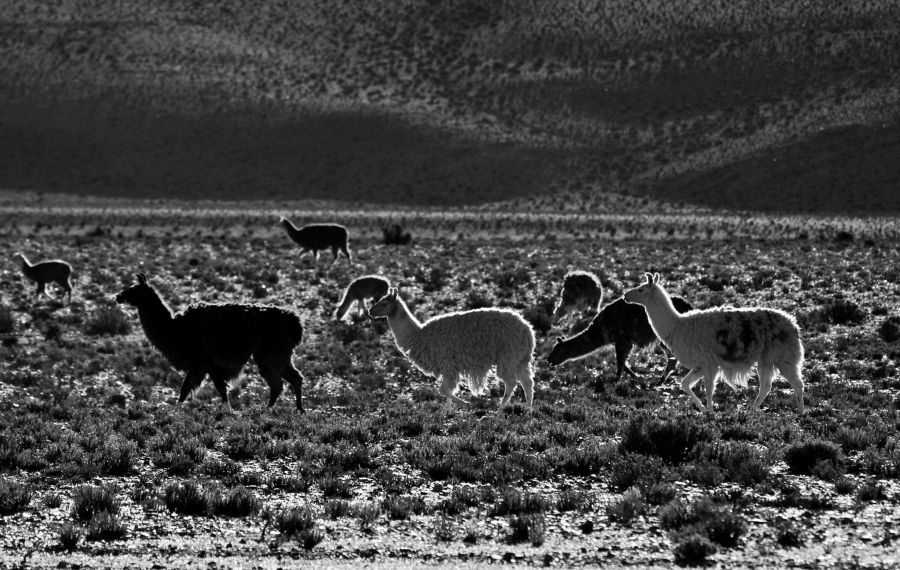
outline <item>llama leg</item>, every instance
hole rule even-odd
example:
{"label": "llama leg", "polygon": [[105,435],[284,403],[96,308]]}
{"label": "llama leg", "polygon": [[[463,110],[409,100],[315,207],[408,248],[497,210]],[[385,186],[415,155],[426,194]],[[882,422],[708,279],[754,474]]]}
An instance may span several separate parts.
{"label": "llama leg", "polygon": [[517,384],[517,375],[515,370],[507,366],[498,366],[497,375],[504,383],[504,393],[499,406],[498,411],[504,407],[509,401],[513,395]]}
{"label": "llama leg", "polygon": [[338,258],[338,247],[336,246],[332,246],[333,259],[330,265],[334,265]]}
{"label": "llama leg", "polygon": [[524,365],[516,376],[517,380],[522,386],[525,393],[526,400],[526,404],[529,410],[532,410],[534,387],[533,373],[529,360],[529,362]]}
{"label": "llama leg", "polygon": [[702,402],[692,389],[694,385],[700,381],[705,376],[701,370],[691,370],[681,381],[682,390],[690,396],[692,402],[693,402],[702,412],[705,408]]}
{"label": "llama leg", "polygon": [[454,393],[459,381],[459,375],[455,373],[442,373],[441,376],[442,379],[439,391],[441,395],[445,396],[459,405],[465,407],[470,407],[470,403],[458,397]]}
{"label": "llama leg", "polygon": [[364,316],[368,314],[368,307],[364,298],[363,299],[362,297],[358,299],[358,307],[360,310],[359,314],[361,315],[359,316]]}
{"label": "llama leg", "polygon": [[763,401],[770,392],[775,374],[775,368],[773,365],[760,363],[757,368],[760,383],[758,393],[753,403],[750,408],[753,411],[757,410]]}
{"label": "llama leg", "polygon": [[666,368],[660,381],[660,385],[661,384],[667,381],[672,374],[676,371],[678,362],[674,355],[668,351],[664,349],[664,353],[666,354],[667,358],[667,363]]}
{"label": "llama leg", "polygon": [[195,370],[189,370],[184,379],[180,391],[180,395],[178,401],[179,403],[183,403],[194,390],[199,387],[205,375],[205,373]]}
{"label": "llama leg", "polygon": [[40,297],[41,293],[45,293],[45,286],[44,282],[38,281],[37,284],[36,292],[35,293],[35,297]]}
{"label": "llama leg", "polygon": [[282,369],[281,376],[282,378],[288,381],[295,393],[296,399],[296,408],[302,413],[305,411],[302,403],[302,386],[304,378],[300,372],[289,362],[286,368]]}
{"label": "llama leg", "polygon": [[704,375],[705,382],[706,396],[707,398],[706,411],[711,413],[713,411],[714,395],[716,384],[717,374],[713,373],[708,373]]}
{"label": "llama leg", "polygon": [[617,375],[616,379],[618,383],[624,370],[626,372],[633,378],[637,380],[637,376],[627,363],[627,359],[630,353],[632,347],[631,343],[616,343],[615,348],[617,367]]}
{"label": "llama leg", "polygon": [[348,260],[348,262],[351,262],[351,256],[347,246],[345,245],[341,245],[341,250]]}
{"label": "llama leg", "polygon": [[270,392],[267,406],[272,407],[275,403],[283,390],[283,384],[281,367],[273,364],[273,356],[255,355],[254,359],[260,374],[268,385]]}
{"label": "llama leg", "polygon": [[218,392],[223,401],[225,408],[229,413],[233,413],[228,393],[228,378],[223,375],[212,373],[210,375],[217,392]]}
{"label": "llama leg", "polygon": [[779,367],[779,370],[792,387],[799,412],[803,414],[804,408],[804,383],[801,377],[799,364],[786,364],[782,367]]}

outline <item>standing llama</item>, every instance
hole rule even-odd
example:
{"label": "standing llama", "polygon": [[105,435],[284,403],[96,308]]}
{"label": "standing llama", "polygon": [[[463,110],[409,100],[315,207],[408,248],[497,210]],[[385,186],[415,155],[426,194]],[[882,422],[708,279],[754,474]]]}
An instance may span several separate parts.
{"label": "standing llama", "polygon": [[657,335],[674,353],[682,365],[691,370],[682,380],[682,387],[697,407],[703,411],[704,405],[691,388],[704,378],[707,400],[705,409],[710,413],[713,409],[713,398],[717,377],[721,375],[725,383],[732,387],[747,387],[753,366],[757,365],[760,382],[759,392],[750,410],[757,410],[770,391],[777,369],[793,387],[799,412],[804,410],[803,398],[804,386],[801,375],[804,352],[797,325],[793,318],[780,310],[764,308],[714,308],[678,314],[669,295],[659,284],[659,274],[647,274],[645,283],[625,293],[624,300],[645,306],[652,327]]}
{"label": "standing llama", "polygon": [[577,270],[569,272],[565,275],[563,285],[555,305],[552,317],[557,324],[563,317],[567,317],[566,327],[570,327],[572,317],[575,312],[580,310],[584,313],[594,314],[598,312],[602,299],[603,291],[599,278],[591,272]]}
{"label": "standing llama", "polygon": [[368,308],[364,299],[379,299],[383,297],[387,294],[390,284],[388,280],[382,277],[374,275],[365,275],[353,280],[346,289],[342,299],[338,308],[335,312],[335,320],[341,320],[355,301],[359,316],[367,314]]}
{"label": "standing llama", "polygon": [[272,306],[240,304],[201,304],[190,307],[182,313],[175,315],[149,284],[143,274],[137,274],[137,283],[116,295],[116,302],[129,304],[137,308],[141,324],[148,339],[176,369],[186,372],[180,391],[179,403],[183,402],[201,383],[208,373],[227,410],[231,410],[228,393],[228,383],[237,377],[246,363],[252,357],[270,390],[268,406],[274,405],[283,389],[283,380],[287,380],[295,392],[297,409],[303,412],[302,397],[303,377],[291,362],[293,351],[301,340],[303,331],[299,317],[292,312]]}
{"label": "standing llama", "polygon": [[348,249],[348,232],[344,226],[337,224],[308,224],[298,229],[292,222],[284,217],[280,217],[279,223],[291,240],[301,247],[300,256],[311,250],[317,263],[318,251],[331,249],[333,256],[332,265],[336,262],[340,251],[351,262],[351,256]]}
{"label": "standing llama", "polygon": [[21,271],[24,276],[37,284],[35,296],[39,296],[43,293],[49,297],[53,298],[46,289],[46,283],[54,283],[62,289],[71,303],[72,284],[71,280],[72,266],[63,260],[46,260],[31,264],[24,254],[18,252],[13,255],[21,261]]}
{"label": "standing llama", "polygon": [[514,393],[517,383],[522,385],[529,409],[533,401],[533,374],[531,362],[535,345],[535,337],[531,326],[515,311],[499,308],[484,308],[446,314],[434,317],[421,324],[413,315],[394,287],[368,310],[371,317],[387,319],[397,347],[422,373],[441,379],[440,394],[465,407],[470,404],[454,394],[461,379],[466,381],[473,395],[484,393],[487,373],[496,365],[498,377],[504,382],[505,388],[500,408],[506,405]]}
{"label": "standing llama", "polygon": [[[605,345],[612,343],[615,348],[617,366],[616,381],[620,381],[623,370],[633,378],[638,378],[627,362],[633,347],[644,348],[658,340],[643,307],[630,303],[621,298],[604,307],[585,330],[566,339],[558,336],[554,346],[546,359],[552,367],[573,359],[584,358]],[[674,307],[680,314],[693,308],[688,302],[679,297],[672,297]],[[677,364],[676,360],[670,357],[661,381],[665,381],[674,370]]]}

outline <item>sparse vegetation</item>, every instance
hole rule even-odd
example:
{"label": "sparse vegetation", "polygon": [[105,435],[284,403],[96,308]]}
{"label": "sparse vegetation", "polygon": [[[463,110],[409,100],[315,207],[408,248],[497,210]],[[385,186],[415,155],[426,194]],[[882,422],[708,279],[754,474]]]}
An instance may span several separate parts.
{"label": "sparse vegetation", "polygon": [[[86,320],[121,286],[116,278],[97,272],[82,280],[72,305],[30,307],[28,290],[14,290],[6,302],[16,313],[17,344],[0,348],[0,467],[3,479],[28,488],[32,500],[22,509],[2,517],[49,544],[42,556],[65,551],[63,535],[77,550],[116,549],[93,540],[147,541],[147,527],[166,532],[213,526],[256,545],[261,533],[274,554],[314,547],[317,556],[369,557],[369,546],[404,531],[408,558],[418,560],[440,540],[447,550],[463,549],[479,562],[513,549],[506,541],[518,540],[525,562],[542,564],[547,553],[558,563],[565,551],[574,565],[597,552],[579,553],[586,541],[606,541],[617,557],[623,552],[615,533],[627,533],[642,542],[651,528],[665,526],[669,548],[679,560],[716,560],[711,549],[727,550],[728,560],[769,559],[765,544],[778,548],[791,543],[789,528],[780,539],[777,523],[788,509],[813,512],[797,526],[806,551],[846,532],[881,533],[881,523],[864,515],[897,501],[892,479],[898,477],[896,353],[875,337],[878,321],[855,327],[829,325],[822,331],[805,328],[808,412],[800,416],[777,398],[763,415],[747,413],[744,394],[720,389],[721,408],[709,418],[692,410],[676,385],[652,386],[664,363],[656,354],[634,353],[637,381],[595,382],[612,367],[610,350],[554,371],[535,359],[536,401],[531,413],[520,403],[494,415],[503,385],[489,375],[488,391],[467,410],[445,407],[434,383],[424,379],[393,347],[387,330],[367,320],[332,323],[333,297],[325,301],[320,291],[337,292],[351,277],[351,268],[339,265],[327,272],[286,264],[281,247],[261,239],[204,234],[216,245],[215,261],[201,252],[177,253],[196,236],[183,221],[184,238],[147,235],[136,241],[91,237],[90,254],[108,266],[127,266],[130,259],[143,259],[178,306],[216,294],[222,303],[250,295],[245,256],[248,238],[259,266],[279,268],[279,280],[266,280],[270,298],[290,299],[312,332],[293,357],[310,376],[308,414],[300,415],[287,404],[263,410],[260,382],[249,382],[235,398],[238,414],[224,413],[211,390],[200,389],[191,403],[174,406],[181,379],[134,327],[126,335],[85,335]],[[463,308],[469,291],[478,290],[522,313],[548,297],[541,276],[562,274],[574,259],[588,259],[602,245],[563,237],[532,241],[525,287],[515,273],[500,275],[505,255],[520,255],[518,242],[478,241],[478,248],[459,243],[441,289],[426,293],[412,275],[430,267],[439,247],[427,237],[450,226],[416,222],[418,244],[402,253],[358,241],[360,271],[379,271],[403,281],[420,316]],[[735,259],[750,252],[761,268],[776,268],[771,286],[762,274],[758,290],[750,280],[758,271],[739,272],[733,260],[717,258],[732,282],[720,292],[725,303],[764,300],[815,308],[836,295],[832,282],[867,315],[883,315],[895,283],[874,281],[872,291],[853,290],[857,273],[876,274],[885,246],[865,248],[854,239],[853,268],[833,276],[817,268],[840,267],[848,252],[823,246],[803,251],[818,239],[814,233],[806,241],[731,243]],[[722,241],[691,241],[692,258],[674,256],[680,245],[645,241],[616,243],[617,265],[606,273],[612,291],[629,280],[627,272],[646,263],[671,265],[673,288],[684,293],[696,287],[697,260],[722,255]],[[71,237],[49,235],[45,238],[61,256],[78,258]],[[546,354],[553,340],[539,336],[535,355]],[[505,279],[508,295],[495,290],[494,277]],[[791,286],[803,271],[808,288]],[[56,327],[56,340],[47,343],[44,331]],[[178,534],[187,545],[201,538]],[[232,541],[237,560],[244,544]]]}

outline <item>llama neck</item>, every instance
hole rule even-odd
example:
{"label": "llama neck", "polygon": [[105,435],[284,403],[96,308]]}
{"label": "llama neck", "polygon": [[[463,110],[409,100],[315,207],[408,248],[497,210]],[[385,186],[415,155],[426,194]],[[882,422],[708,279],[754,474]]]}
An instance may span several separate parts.
{"label": "llama neck", "polygon": [[651,326],[658,337],[670,348],[672,348],[672,337],[680,318],[679,314],[676,310],[669,295],[659,286],[656,292],[652,295],[645,307]]}
{"label": "llama neck", "polygon": [[574,336],[563,341],[565,348],[570,356],[567,358],[578,358],[596,350],[599,346],[598,340],[606,340],[604,339],[598,339],[599,335],[594,333],[588,328]]}
{"label": "llama neck", "polygon": [[388,318],[388,322],[395,339],[396,344],[404,353],[410,349],[414,338],[422,330],[422,325],[410,312],[407,306],[403,300],[398,298],[398,302],[397,307],[393,314]]}
{"label": "llama neck", "polygon": [[146,335],[150,342],[168,357],[171,351],[173,338],[172,332],[173,324],[173,317],[170,309],[154,290],[152,295],[137,307],[139,318]]}

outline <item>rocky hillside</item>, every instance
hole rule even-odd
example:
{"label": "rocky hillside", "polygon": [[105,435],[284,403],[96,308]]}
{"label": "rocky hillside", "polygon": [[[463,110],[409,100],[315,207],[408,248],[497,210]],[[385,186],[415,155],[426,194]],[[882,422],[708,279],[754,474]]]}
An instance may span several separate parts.
{"label": "rocky hillside", "polygon": [[124,196],[218,198],[332,199],[418,205],[462,205],[515,200],[518,206],[552,209],[579,204],[589,209],[598,192],[616,191],[716,207],[818,212],[899,212],[900,148],[900,5],[891,0],[798,2],[787,0],[700,1],[562,0],[345,0],[246,1],[196,0],[89,2],[7,0],[0,5],[0,188]]}

